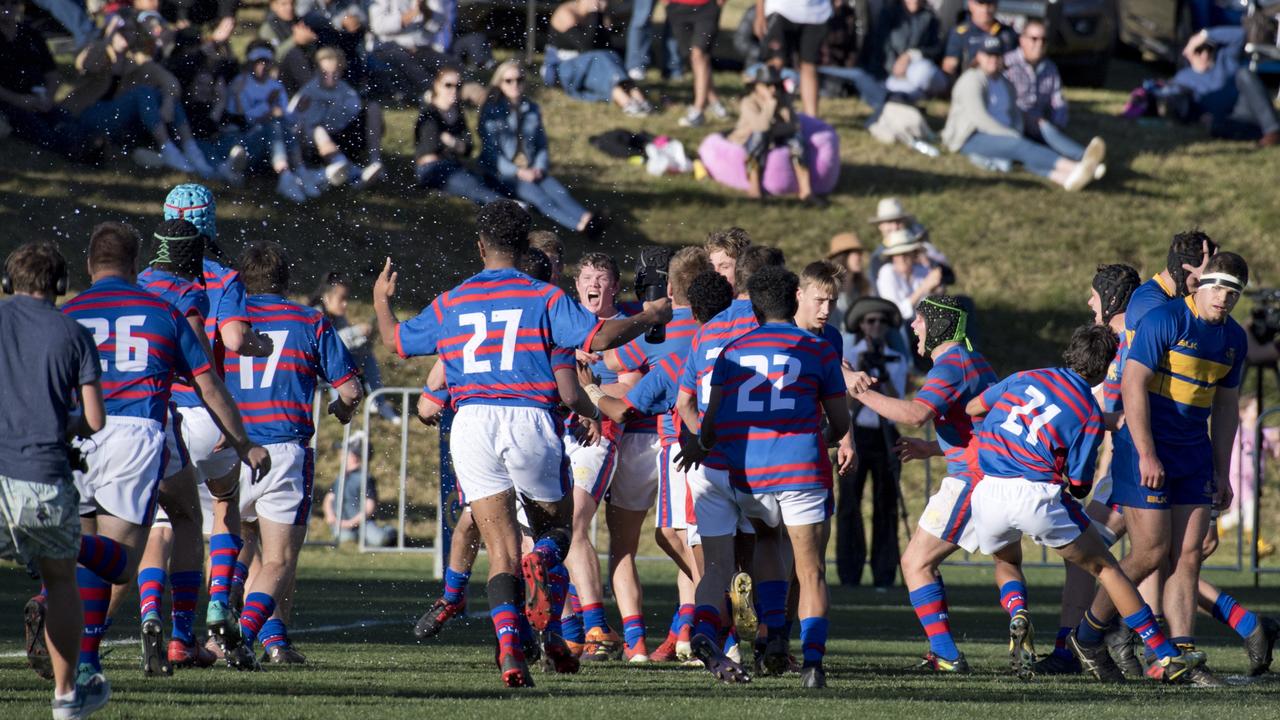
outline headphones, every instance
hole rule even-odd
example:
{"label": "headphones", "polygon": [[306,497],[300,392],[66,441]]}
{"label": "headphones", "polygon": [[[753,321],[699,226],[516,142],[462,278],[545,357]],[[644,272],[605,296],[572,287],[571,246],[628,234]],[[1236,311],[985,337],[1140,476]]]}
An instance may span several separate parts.
{"label": "headphones", "polygon": [[[63,270],[56,279],[54,288],[55,296],[61,296],[67,294],[69,281],[68,274],[64,263]],[[14,295],[15,291],[12,279],[6,270],[0,271],[0,289],[6,295]]]}

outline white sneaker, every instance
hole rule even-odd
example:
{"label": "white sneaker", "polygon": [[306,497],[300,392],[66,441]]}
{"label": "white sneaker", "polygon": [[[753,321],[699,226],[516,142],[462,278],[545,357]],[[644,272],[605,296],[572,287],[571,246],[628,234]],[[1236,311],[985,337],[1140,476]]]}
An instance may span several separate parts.
{"label": "white sneaker", "polygon": [[302,180],[292,171],[286,171],[280,175],[277,186],[277,190],[278,194],[295,203],[302,203],[306,201],[307,196],[304,190]]}
{"label": "white sneaker", "polygon": [[304,193],[310,198],[315,198],[320,196],[328,185],[328,181],[327,176],[324,170],[301,167],[294,171],[301,181]]}
{"label": "white sneaker", "polygon": [[382,179],[384,172],[384,167],[381,161],[374,161],[362,169],[353,167],[353,172],[355,172],[355,176],[352,182],[353,186],[360,188],[366,187],[375,183]]}
{"label": "white sneaker", "polygon": [[218,168],[218,176],[230,185],[238,187],[244,183],[244,173],[247,167],[248,159],[246,150],[240,145],[234,145],[230,151],[228,157]]}
{"label": "white sneaker", "polygon": [[341,187],[347,183],[351,174],[352,165],[349,161],[343,154],[339,153],[335,159],[324,168],[324,173],[328,183],[334,187]]}
{"label": "white sneaker", "polygon": [[195,173],[195,169],[181,151],[171,142],[167,142],[160,149],[159,154],[162,160],[163,165],[177,171],[189,174]]}
{"label": "white sneaker", "polygon": [[638,83],[644,81],[646,73],[644,68],[632,68],[627,71],[628,78],[634,82]]}
{"label": "white sneaker", "polygon": [[700,127],[705,124],[704,113],[691,106],[684,115],[679,119],[678,124],[681,127]]}
{"label": "white sneaker", "polygon": [[623,107],[623,111],[626,116],[639,117],[647,116],[649,113],[641,103],[633,100]]}
{"label": "white sneaker", "polygon": [[1093,176],[1094,182],[1102,179],[1106,176],[1107,166],[1103,163],[1099,163],[1097,167],[1095,168]]}
{"label": "white sneaker", "polygon": [[60,700],[55,697],[52,704],[52,717],[56,720],[81,720],[101,709],[108,703],[111,694],[110,685],[102,673],[94,671],[88,664],[79,666],[74,697],[69,700]]}
{"label": "white sneaker", "polygon": [[207,159],[197,144],[193,141],[183,143],[182,153],[196,173],[203,178],[211,178],[215,176],[214,171],[208,162]]}
{"label": "white sneaker", "polygon": [[165,163],[163,158],[160,153],[149,148],[139,147],[132,150],[130,154],[130,158],[141,167],[149,169],[158,169],[164,167]]}
{"label": "white sneaker", "polygon": [[719,120],[723,120],[729,118],[729,113],[724,104],[721,101],[717,100],[708,105],[707,110],[712,116]]}

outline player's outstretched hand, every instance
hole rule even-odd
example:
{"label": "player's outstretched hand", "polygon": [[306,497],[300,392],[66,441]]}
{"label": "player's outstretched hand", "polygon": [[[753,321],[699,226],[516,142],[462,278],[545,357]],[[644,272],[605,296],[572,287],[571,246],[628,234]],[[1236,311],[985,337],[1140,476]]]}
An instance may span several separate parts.
{"label": "player's outstretched hand", "polygon": [[271,468],[271,459],[267,450],[261,446],[255,444],[250,446],[241,456],[242,461],[251,469],[251,484],[255,484],[265,477]]}
{"label": "player's outstretched hand", "polygon": [[328,407],[328,413],[338,419],[341,424],[345,425],[350,422],[355,412],[357,405],[353,404],[348,405],[339,397],[332,401]]}
{"label": "player's outstretched hand", "polygon": [[658,325],[664,325],[671,321],[673,313],[670,297],[653,300],[644,302],[644,311],[653,315],[653,324]]}
{"label": "player's outstretched hand", "polygon": [[934,444],[928,441],[919,438],[903,436],[895,444],[894,449],[900,461],[904,463],[914,460],[921,460],[926,459],[934,455]]}
{"label": "player's outstretched hand", "polygon": [[373,294],[375,301],[382,299],[389,300],[394,296],[396,288],[396,282],[398,277],[398,273],[392,270],[392,262],[390,257],[387,257],[383,268],[375,282]]}
{"label": "player's outstretched hand", "polygon": [[593,446],[597,444],[602,436],[602,429],[600,420],[583,417],[579,417],[578,425],[574,429],[575,437],[579,444],[585,446]]}
{"label": "player's outstretched hand", "polygon": [[1161,462],[1156,456],[1152,455],[1146,456],[1140,454],[1139,461],[1139,467],[1141,482],[1142,486],[1149,489],[1161,489],[1165,481],[1165,471]]}
{"label": "player's outstretched hand", "polygon": [[270,336],[252,329],[245,335],[249,342],[242,347],[240,354],[244,356],[265,358],[270,357],[274,351],[274,342]]}
{"label": "player's outstretched hand", "polygon": [[583,387],[594,384],[598,384],[599,378],[595,376],[590,366],[580,361],[576,363],[578,382]]}
{"label": "player's outstretched hand", "polygon": [[842,363],[841,368],[849,394],[858,395],[864,393],[877,383],[877,379],[864,372],[855,370],[847,361]]}

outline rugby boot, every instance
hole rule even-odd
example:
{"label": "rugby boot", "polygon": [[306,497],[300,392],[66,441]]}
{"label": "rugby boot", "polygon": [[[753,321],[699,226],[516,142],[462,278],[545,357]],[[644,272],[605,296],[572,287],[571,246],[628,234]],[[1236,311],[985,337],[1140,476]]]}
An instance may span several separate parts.
{"label": "rugby boot", "polygon": [[821,689],[826,687],[825,671],[823,667],[819,662],[811,665],[807,664],[800,670],[801,680],[801,687],[807,689]]}
{"label": "rugby boot", "polygon": [[768,640],[762,657],[758,659],[757,665],[761,675],[783,675],[789,670],[790,662],[788,640],[784,635],[778,634]]}
{"label": "rugby boot", "polygon": [[206,626],[209,637],[215,640],[225,657],[230,657],[230,652],[242,644],[238,618],[235,612],[225,603],[221,601],[209,601],[206,612]]}
{"label": "rugby boot", "polygon": [[262,656],[261,663],[267,663],[279,665],[299,665],[306,664],[306,657],[294,648],[291,643],[284,643],[280,644],[276,644],[265,650]]}
{"label": "rugby boot", "polygon": [[533,628],[539,632],[544,631],[551,619],[552,595],[550,588],[548,569],[543,555],[535,550],[524,555],[521,561],[521,566],[525,587],[525,614]]}
{"label": "rugby boot", "polygon": [[1120,683],[1125,681],[1125,676],[1109,654],[1105,642],[1094,647],[1086,647],[1078,641],[1076,631],[1072,630],[1068,638],[1068,644],[1082,666],[1083,670],[1094,676],[1097,680],[1108,683]]}
{"label": "rugby boot", "polygon": [[955,660],[948,660],[929,650],[916,667],[944,673],[968,674],[971,670],[962,651]]}
{"label": "rugby boot", "polygon": [[536,664],[542,659],[542,644],[539,638],[539,633],[531,631],[521,631],[520,636],[521,648],[527,664]]}
{"label": "rugby boot", "polygon": [[624,641],[623,654],[623,658],[629,663],[633,663],[638,664],[650,662],[650,657],[647,651],[646,643],[644,638],[640,638],[634,645],[626,645]]}
{"label": "rugby boot", "polygon": [[1136,653],[1133,641],[1135,635],[1131,629],[1121,623],[1108,631],[1104,637],[1104,643],[1113,661],[1127,680],[1141,679],[1144,675],[1143,666]]}
{"label": "rugby boot", "polygon": [[1203,667],[1206,657],[1204,653],[1190,649],[1179,648],[1182,652],[1178,656],[1157,660],[1150,665],[1145,673],[1147,677],[1169,683],[1181,682],[1201,687],[1225,687],[1225,683],[1221,682]]}
{"label": "rugby boot", "polygon": [[241,643],[232,648],[226,648],[224,659],[228,667],[238,670],[245,671],[260,671],[261,667],[252,649],[246,645]]}
{"label": "rugby boot", "polygon": [[655,649],[649,656],[650,662],[659,663],[667,663],[677,661],[676,644],[676,640],[669,636],[664,642]]}
{"label": "rugby boot", "polygon": [[143,619],[141,627],[142,661],[142,669],[145,676],[152,677],[161,675],[172,676],[173,669],[168,660],[161,621],[159,615],[150,611]]}
{"label": "rugby boot", "polygon": [[719,680],[726,683],[747,683],[751,681],[750,677],[742,666],[728,658],[720,649],[715,641],[705,635],[700,634],[694,636],[691,642],[691,647],[695,657],[700,661],[709,672]]}
{"label": "rugby boot", "polygon": [[1009,625],[1009,653],[1011,668],[1018,677],[1025,680],[1030,679],[1034,672],[1034,667],[1037,659],[1034,647],[1034,630],[1028,613],[1020,609],[1012,618]]}
{"label": "rugby boot", "polygon": [[465,599],[457,603],[450,603],[439,597],[433,604],[429,610],[420,617],[414,629],[414,634],[417,639],[421,640],[433,637],[440,633],[444,625],[451,619],[455,617],[464,616],[466,607]]}
{"label": "rugby boot", "polygon": [[167,655],[170,665],[175,668],[210,668],[218,658],[205,646],[194,643],[188,645],[177,639],[170,639],[167,650]]}
{"label": "rugby boot", "polygon": [[573,674],[578,672],[580,668],[580,661],[572,652],[562,637],[553,633],[544,634],[542,653],[542,666],[545,671],[561,674]]}
{"label": "rugby boot", "polygon": [[498,664],[504,685],[511,688],[522,687],[527,687],[531,688],[535,686],[534,682],[524,659],[519,657],[513,652],[499,655]]}
{"label": "rugby boot", "polygon": [[1248,676],[1257,676],[1267,672],[1272,662],[1274,647],[1280,634],[1280,623],[1273,618],[1262,616],[1253,632],[1243,641],[1249,660]]}
{"label": "rugby boot", "polygon": [[1082,672],[1081,665],[1074,655],[1066,657],[1054,653],[1039,659],[1032,668],[1033,675],[1074,675]]}
{"label": "rugby boot", "polygon": [[595,662],[621,659],[623,642],[614,631],[604,632],[599,628],[592,628],[587,632],[581,656],[581,660],[585,662]]}
{"label": "rugby boot", "polygon": [[40,677],[47,680],[53,680],[52,666],[46,642],[45,629],[45,614],[46,606],[44,596],[36,595],[29,599],[24,608],[24,643],[28,665]]}
{"label": "rugby boot", "polygon": [[225,653],[217,640],[218,639],[211,635],[206,637],[206,640],[203,646],[205,650],[209,652],[216,660],[225,660]]}
{"label": "rugby boot", "polygon": [[748,573],[740,572],[733,576],[729,590],[729,598],[732,611],[733,625],[740,639],[746,642],[752,642],[757,634],[758,619],[756,615],[752,598],[752,579]]}

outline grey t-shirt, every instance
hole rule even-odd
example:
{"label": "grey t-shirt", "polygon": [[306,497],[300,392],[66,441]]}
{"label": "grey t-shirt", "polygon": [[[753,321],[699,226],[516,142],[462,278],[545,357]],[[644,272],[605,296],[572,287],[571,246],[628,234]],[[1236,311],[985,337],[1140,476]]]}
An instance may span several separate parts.
{"label": "grey t-shirt", "polygon": [[66,431],[68,414],[77,387],[100,379],[99,355],[89,332],[49,303],[27,296],[19,295],[0,305],[0,475],[31,481],[54,483],[71,479],[71,470],[67,455]]}

